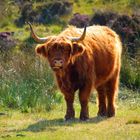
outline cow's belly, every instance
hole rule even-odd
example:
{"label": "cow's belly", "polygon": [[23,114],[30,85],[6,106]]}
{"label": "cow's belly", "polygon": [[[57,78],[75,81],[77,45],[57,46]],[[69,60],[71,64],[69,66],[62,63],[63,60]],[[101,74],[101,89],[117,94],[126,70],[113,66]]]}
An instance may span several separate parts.
{"label": "cow's belly", "polygon": [[95,72],[96,74],[95,87],[97,87],[104,83],[105,82],[109,79],[110,79],[110,78],[113,74],[116,68],[117,68],[116,63],[117,65],[117,58],[113,57],[110,56],[110,57],[103,58],[98,60],[95,64]]}

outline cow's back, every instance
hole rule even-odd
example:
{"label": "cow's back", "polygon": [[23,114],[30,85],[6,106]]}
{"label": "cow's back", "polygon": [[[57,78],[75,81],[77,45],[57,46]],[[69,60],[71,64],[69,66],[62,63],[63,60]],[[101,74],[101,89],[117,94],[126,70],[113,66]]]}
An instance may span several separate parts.
{"label": "cow's back", "polygon": [[[94,67],[93,73],[88,73],[86,74],[93,75],[95,81],[94,84],[95,87],[99,86],[99,85],[108,80],[115,71],[116,69],[120,69],[120,59],[122,46],[118,35],[112,30],[106,26],[93,25],[95,26],[91,26],[87,27],[86,36],[84,40],[78,43],[82,44],[85,48],[85,52],[83,55],[85,56],[78,56],[82,58],[81,59],[79,58],[77,63],[78,67],[83,67],[83,66],[85,62],[86,67],[92,68]],[[62,36],[70,36],[74,37],[79,36],[82,34],[83,30],[72,26],[71,28],[71,26],[68,28],[59,35]],[[83,72],[84,74],[84,69],[83,71],[79,68],[78,72],[79,71],[82,71],[81,73]],[[90,66],[93,65],[95,66]],[[83,68],[86,69],[88,68]],[[88,62],[88,66],[87,64]],[[96,76],[96,80],[95,78]]]}
{"label": "cow's back", "polygon": [[[116,69],[120,69],[120,63],[121,52],[122,46],[118,35],[113,31],[109,28],[105,26],[92,26],[88,28],[87,37],[84,41],[85,47],[92,49],[92,53],[94,61],[95,66],[94,67],[95,72],[96,76],[95,86],[97,87],[98,86],[109,79],[113,74],[116,70]],[[88,44],[88,46],[85,45]]]}

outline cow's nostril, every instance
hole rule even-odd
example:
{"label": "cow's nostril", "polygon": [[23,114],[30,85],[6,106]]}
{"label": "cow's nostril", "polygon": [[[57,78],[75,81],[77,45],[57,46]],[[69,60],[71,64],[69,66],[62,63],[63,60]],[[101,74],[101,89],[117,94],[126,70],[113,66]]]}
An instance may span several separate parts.
{"label": "cow's nostril", "polygon": [[54,60],[54,65],[59,67],[63,65],[63,60]]}
{"label": "cow's nostril", "polygon": [[57,62],[57,60],[54,60],[54,64],[58,63]]}

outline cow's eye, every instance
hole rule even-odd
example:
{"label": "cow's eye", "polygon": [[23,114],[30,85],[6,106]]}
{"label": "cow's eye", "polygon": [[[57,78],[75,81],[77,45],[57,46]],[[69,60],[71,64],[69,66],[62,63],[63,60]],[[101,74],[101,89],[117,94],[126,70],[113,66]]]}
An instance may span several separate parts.
{"label": "cow's eye", "polygon": [[67,46],[63,49],[65,49],[65,51],[69,52],[70,50],[70,46]]}
{"label": "cow's eye", "polygon": [[68,50],[68,48],[64,48],[64,51],[67,52]]}
{"label": "cow's eye", "polygon": [[69,53],[69,48],[65,48],[64,51],[65,53]]}

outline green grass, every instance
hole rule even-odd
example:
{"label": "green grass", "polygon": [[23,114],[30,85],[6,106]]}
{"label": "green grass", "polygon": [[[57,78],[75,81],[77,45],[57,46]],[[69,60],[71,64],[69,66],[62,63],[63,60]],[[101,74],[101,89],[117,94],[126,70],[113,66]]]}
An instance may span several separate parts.
{"label": "green grass", "polygon": [[15,108],[19,109],[23,112],[32,112],[36,110],[37,111],[48,110],[52,109],[55,104],[60,103],[62,98],[58,92],[57,91],[54,82],[52,73],[46,62],[34,56],[34,54],[31,55],[22,53],[17,51],[18,52],[10,52],[5,54],[1,54],[4,56],[0,56],[1,61],[0,68],[0,74],[1,72],[0,79],[0,106],[7,107],[15,109]]}
{"label": "green grass", "polygon": [[[3,108],[0,112],[5,112],[5,115],[0,115],[0,139],[11,140],[19,140],[17,139],[29,140],[27,139],[34,140],[62,140],[89,140],[93,139],[98,140],[139,140],[140,136],[139,129],[140,131],[140,116],[139,118],[140,112],[140,96],[134,99],[136,103],[132,102],[133,97],[125,99],[120,99],[118,103],[117,112],[116,117],[110,118],[106,118],[96,117],[97,109],[97,105],[90,102],[89,106],[90,112],[90,118],[88,122],[83,122],[78,119],[79,115],[80,108],[78,100],[74,105],[76,109],[76,119],[72,121],[66,122],[62,119],[65,113],[65,106],[64,102],[55,107],[56,108],[49,112],[31,113],[21,113],[17,110],[7,110]],[[123,92],[129,92],[124,90]],[[132,93],[136,95],[138,93]]]}
{"label": "green grass", "polygon": [[122,85],[124,85],[134,90],[136,89],[140,91],[140,64],[139,59],[132,58],[127,54],[126,56],[126,54],[122,56],[122,62],[121,75],[121,79],[120,77]]}
{"label": "green grass", "polygon": [[73,2],[75,1],[73,11],[73,13],[77,13],[86,14],[92,15],[96,10],[104,10],[113,11],[118,13],[122,13],[131,14],[135,11],[136,7],[139,7],[140,5],[140,1],[138,0],[70,0]]}

